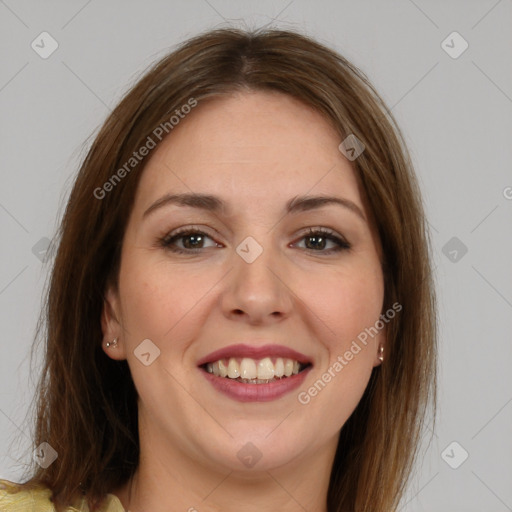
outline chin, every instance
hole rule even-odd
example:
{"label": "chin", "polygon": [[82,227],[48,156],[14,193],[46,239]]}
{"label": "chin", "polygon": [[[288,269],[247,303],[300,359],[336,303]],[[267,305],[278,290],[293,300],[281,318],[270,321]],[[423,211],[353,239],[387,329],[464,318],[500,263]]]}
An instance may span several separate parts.
{"label": "chin", "polygon": [[[308,442],[306,432],[301,435],[300,430],[291,426],[278,432],[276,427],[281,420],[273,422],[272,428],[266,426],[260,430],[252,428],[251,435],[242,429],[236,432],[230,431],[233,437],[225,436],[223,442],[212,440],[205,450],[215,467],[222,466],[228,470],[249,476],[261,471],[267,471],[284,466],[292,462],[307,449]],[[214,446],[215,450],[210,449]]]}

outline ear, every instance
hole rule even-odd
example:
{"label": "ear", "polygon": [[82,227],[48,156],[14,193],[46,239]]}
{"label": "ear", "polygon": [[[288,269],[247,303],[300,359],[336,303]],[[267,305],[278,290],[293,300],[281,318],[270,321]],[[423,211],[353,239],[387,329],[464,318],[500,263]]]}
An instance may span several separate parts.
{"label": "ear", "polygon": [[[126,344],[124,339],[124,332],[120,320],[122,318],[118,293],[113,286],[109,285],[106,290],[102,311],[101,320],[101,325],[103,334],[102,347],[107,356],[115,360],[126,360]],[[111,342],[117,338],[117,345],[106,346],[107,342]]]}

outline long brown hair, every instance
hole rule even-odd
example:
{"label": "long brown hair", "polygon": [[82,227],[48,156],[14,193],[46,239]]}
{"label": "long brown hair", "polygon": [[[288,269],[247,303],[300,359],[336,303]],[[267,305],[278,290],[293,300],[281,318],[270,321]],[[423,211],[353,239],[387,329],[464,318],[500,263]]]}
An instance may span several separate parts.
{"label": "long brown hair", "polygon": [[429,238],[420,193],[403,137],[392,115],[364,74],[339,54],[306,36],[289,31],[217,29],[191,39],[151,67],[107,118],[86,156],[76,179],[60,227],[44,315],[45,362],[36,403],[34,447],[46,441],[59,453],[58,459],[45,470],[34,463],[25,487],[43,484],[50,488],[59,511],[83,493],[93,511],[106,494],[126,483],[137,468],[139,453],[136,391],[126,361],[117,362],[107,357],[100,346],[103,338],[100,319],[107,284],[116,284],[124,232],[147,157],[125,166],[158,126],[169,124],[170,115],[187,103],[242,90],[275,90],[295,97],[324,115],[339,132],[340,142],[352,133],[367,146],[364,152],[352,162],[373,215],[383,251],[385,284],[383,313],[397,301],[404,308],[387,327],[386,360],[374,370],[359,404],[342,429],[332,469],[327,499],[327,511],[396,511],[414,463],[427,414],[436,401],[436,315]]}

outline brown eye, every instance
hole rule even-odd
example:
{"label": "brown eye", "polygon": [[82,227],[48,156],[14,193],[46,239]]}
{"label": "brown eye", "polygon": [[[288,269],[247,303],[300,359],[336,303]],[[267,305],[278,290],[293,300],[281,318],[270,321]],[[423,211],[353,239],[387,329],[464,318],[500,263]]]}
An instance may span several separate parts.
{"label": "brown eye", "polygon": [[[303,236],[301,240],[306,240],[305,247],[306,250],[315,252],[326,253],[338,252],[344,250],[350,249],[351,245],[347,242],[328,230],[322,229],[311,229],[307,234]],[[331,247],[325,250],[328,243],[334,244],[334,247]]]}
{"label": "brown eye", "polygon": [[[167,236],[161,240],[161,245],[166,248],[174,252],[184,253],[189,252],[194,252],[201,249],[208,248],[204,246],[206,239],[209,239],[213,241],[211,237],[205,233],[199,230],[187,230],[176,233],[171,236]],[[213,247],[220,245],[214,242]],[[181,240],[182,246],[176,244],[180,242]]]}

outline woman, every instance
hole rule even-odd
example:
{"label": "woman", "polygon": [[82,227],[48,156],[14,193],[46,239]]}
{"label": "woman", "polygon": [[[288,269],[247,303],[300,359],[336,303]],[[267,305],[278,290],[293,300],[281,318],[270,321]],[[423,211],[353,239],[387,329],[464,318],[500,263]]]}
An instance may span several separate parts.
{"label": "woman", "polygon": [[41,382],[37,414],[34,466],[22,485],[4,481],[0,501],[1,510],[95,510],[108,511],[231,510],[396,511],[415,458],[427,407],[435,402],[436,344],[434,299],[426,225],[416,180],[400,131],[375,90],[360,71],[335,52],[304,36],[276,29],[252,33],[223,28],[193,38],[158,63],[136,84],[107,119],[82,165],[63,218],[47,303],[46,363]]}

